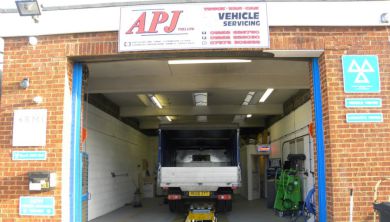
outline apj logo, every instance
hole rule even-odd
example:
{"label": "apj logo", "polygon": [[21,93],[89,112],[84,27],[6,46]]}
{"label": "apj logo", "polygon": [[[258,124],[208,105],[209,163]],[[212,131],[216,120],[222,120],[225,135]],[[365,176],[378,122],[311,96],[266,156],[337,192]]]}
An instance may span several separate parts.
{"label": "apj logo", "polygon": [[[165,34],[171,33],[175,30],[179,20],[180,16],[183,11],[176,10],[176,11],[167,12],[165,11],[146,11],[142,13],[128,30],[125,34],[155,34],[159,32],[159,27],[164,26],[162,29]],[[149,19],[152,17],[150,24],[147,24],[147,19],[151,20]]]}

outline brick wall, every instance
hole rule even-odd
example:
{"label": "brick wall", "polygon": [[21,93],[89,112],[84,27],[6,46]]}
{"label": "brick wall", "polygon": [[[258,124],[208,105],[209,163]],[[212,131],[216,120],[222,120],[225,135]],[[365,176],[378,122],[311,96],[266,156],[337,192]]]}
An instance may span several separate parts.
{"label": "brick wall", "polygon": [[[371,204],[375,182],[383,176],[390,176],[390,48],[388,36],[390,32],[388,27],[365,28],[355,27],[329,28],[325,27],[286,27],[271,28],[271,49],[325,49],[320,59],[321,79],[322,83],[325,141],[327,168],[327,192],[328,209],[319,209],[327,212],[329,221],[348,221],[348,188],[353,187],[355,191],[355,221],[372,221],[372,209]],[[35,48],[28,45],[27,38],[5,38],[4,74],[3,75],[0,123],[0,218],[4,221],[33,221],[28,217],[19,217],[18,212],[18,198],[22,195],[31,195],[27,189],[27,172],[31,170],[57,170],[59,184],[56,190],[45,193],[45,196],[54,195],[56,199],[56,216],[49,221],[59,221],[61,217],[61,185],[62,159],[63,147],[64,111],[64,96],[67,74],[71,72],[71,60],[100,59],[117,57],[133,59],[151,56],[160,57],[162,52],[117,53],[117,32],[101,33],[77,34],[39,37],[39,43]],[[383,99],[383,107],[379,109],[355,109],[363,112],[383,112],[385,123],[365,124],[345,124],[345,113],[356,111],[344,109],[344,98],[341,65],[342,54],[375,54],[379,55],[382,93],[366,95],[357,94],[348,95],[348,98],[369,97],[379,97]],[[48,108],[48,119],[47,142],[48,160],[37,162],[15,162],[11,160],[11,151],[20,149],[11,147],[12,115],[14,108]],[[27,90],[18,89],[18,83],[25,77],[30,77],[31,85]],[[32,104],[32,99],[36,94],[44,97],[44,102],[39,105]],[[179,52],[164,52],[164,56],[180,56]],[[382,193],[390,194],[389,185]],[[36,221],[44,221],[49,219],[36,217]],[[44,148],[31,147],[26,149],[31,150]]]}
{"label": "brick wall", "polygon": [[[354,188],[355,200],[355,206],[354,221],[372,221],[373,217],[372,209],[373,191],[376,181],[385,176],[390,177],[390,74],[390,57],[389,28],[379,28],[375,29],[365,28],[351,28],[346,32],[331,32],[325,42],[325,52],[321,59],[322,88],[324,99],[325,143],[326,156],[329,215],[331,221],[348,221],[349,201],[348,193],[350,188]],[[343,92],[343,84],[341,58],[345,54],[375,54],[379,56],[381,79],[381,93],[371,94],[355,94],[346,96]],[[346,124],[345,115],[354,112],[384,112],[384,123]],[[383,108],[359,109],[345,109],[344,98],[350,98],[373,97],[383,98]],[[390,193],[390,186],[382,188],[382,200],[384,200],[384,191],[388,196]]]}
{"label": "brick wall", "polygon": [[[40,39],[40,44],[34,48],[27,43],[27,38],[23,38],[7,39],[5,43],[4,70],[2,86],[2,96],[0,110],[0,202],[0,221],[19,221],[18,210],[20,196],[54,196],[56,207],[55,216],[50,221],[60,221],[61,215],[61,184],[62,178],[61,176],[63,115],[64,109],[64,82],[67,72],[67,59],[64,55],[65,45],[58,43],[59,39],[57,36],[55,39],[45,38]],[[46,147],[38,147],[12,148],[12,128],[13,110],[18,109],[34,109],[36,108],[44,108],[48,110]],[[57,172],[57,188],[53,191],[36,194],[28,192],[28,182],[27,171],[51,170]],[[11,153],[14,150],[47,150],[47,161],[11,161]],[[25,77],[30,77],[30,87],[25,90],[19,88],[19,82]],[[33,97],[38,95],[43,97],[43,103],[38,105],[32,102]],[[48,221],[48,218],[37,218],[33,220],[29,217],[23,217],[27,221]]]}

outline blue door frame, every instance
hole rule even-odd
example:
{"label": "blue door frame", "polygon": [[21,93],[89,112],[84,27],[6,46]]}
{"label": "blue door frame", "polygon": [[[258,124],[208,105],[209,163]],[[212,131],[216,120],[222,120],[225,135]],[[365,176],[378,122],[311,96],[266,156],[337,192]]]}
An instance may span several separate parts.
{"label": "blue door frame", "polygon": [[318,214],[319,222],[327,222],[327,215],[326,184],[326,172],[325,155],[324,142],[323,121],[322,102],[320,72],[318,58],[312,58],[312,72],[313,86],[314,102],[315,124],[316,136],[317,158],[317,164],[318,194]]}
{"label": "blue door frame", "polygon": [[[80,222],[82,217],[82,171],[80,147],[81,112],[82,98],[82,63],[75,63],[73,69],[72,100],[72,117],[71,140],[71,155],[70,196],[70,214],[71,222]],[[313,86],[314,102],[315,124],[316,134],[317,154],[318,186],[319,222],[327,222],[326,184],[326,172],[323,125],[322,100],[321,89],[320,72],[318,58],[312,58],[312,72]]]}
{"label": "blue door frame", "polygon": [[81,161],[82,161],[80,149],[81,114],[82,98],[82,63],[75,63],[73,67],[72,88],[72,106],[71,139],[70,162],[70,222],[82,222],[82,165]]}

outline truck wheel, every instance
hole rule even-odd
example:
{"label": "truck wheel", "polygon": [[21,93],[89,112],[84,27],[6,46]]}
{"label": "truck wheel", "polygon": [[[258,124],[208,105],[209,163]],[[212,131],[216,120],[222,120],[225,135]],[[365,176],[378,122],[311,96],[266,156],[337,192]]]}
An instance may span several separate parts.
{"label": "truck wheel", "polygon": [[230,200],[218,200],[216,206],[216,211],[219,212],[231,212],[232,210],[232,201]]}
{"label": "truck wheel", "polygon": [[180,213],[184,212],[184,202],[181,200],[169,200],[168,203],[170,212],[176,213]]}
{"label": "truck wheel", "polygon": [[222,213],[227,211],[226,206],[226,201],[222,200],[217,200],[216,207],[216,211]]}
{"label": "truck wheel", "polygon": [[225,201],[226,212],[231,212],[232,210],[232,200],[229,200]]}
{"label": "truck wheel", "polygon": [[169,200],[168,203],[170,212],[174,213],[176,210],[176,201],[173,201]]}

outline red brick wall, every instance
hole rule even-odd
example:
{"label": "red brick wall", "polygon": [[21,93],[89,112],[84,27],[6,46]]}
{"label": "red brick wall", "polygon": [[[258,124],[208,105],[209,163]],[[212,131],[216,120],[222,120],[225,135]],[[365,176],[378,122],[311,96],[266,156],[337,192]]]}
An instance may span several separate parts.
{"label": "red brick wall", "polygon": [[[353,187],[355,191],[355,221],[372,221],[373,214],[371,204],[375,182],[383,176],[390,176],[390,61],[389,28],[384,27],[370,28],[348,28],[344,27],[334,28],[309,28],[291,27],[287,28],[271,28],[271,49],[325,49],[320,59],[321,79],[322,83],[327,179],[327,195],[328,209],[319,209],[327,212],[329,221],[347,221],[349,208],[348,188]],[[61,177],[62,137],[65,77],[72,71],[70,60],[103,59],[108,57],[139,58],[152,54],[157,55],[164,53],[174,56],[175,52],[145,52],[117,54],[117,32],[100,33],[79,34],[38,37],[39,43],[35,48],[29,46],[25,37],[5,38],[5,54],[0,117],[0,218],[4,221],[33,221],[30,217],[19,217],[18,212],[18,200],[20,195],[39,195],[28,193],[27,172],[33,170],[57,170],[58,184],[57,189],[40,195],[46,196],[54,195],[56,199],[56,216],[50,219],[37,217],[34,221],[60,221],[61,215]],[[383,112],[385,122],[373,124],[346,124],[345,113],[356,111],[344,109],[344,99],[341,60],[342,54],[375,54],[379,56],[382,92],[378,94],[362,95],[356,94],[348,95],[348,98],[367,97],[379,97],[383,99],[383,107],[379,109],[355,109],[364,112]],[[17,162],[11,161],[11,150],[21,150],[21,148],[11,148],[12,114],[14,109],[23,108],[39,108],[48,108],[47,146],[43,149],[48,150],[48,160],[37,162],[29,161]],[[25,77],[30,77],[31,86],[26,90],[18,89],[18,83]],[[44,97],[44,102],[39,105],[32,104],[32,99],[36,94]],[[390,195],[390,187],[388,186],[381,191]],[[43,148],[25,148],[22,150],[31,150]]]}
{"label": "red brick wall", "polygon": [[[349,202],[349,188],[353,188],[355,196],[355,206],[354,221],[372,221],[373,217],[372,209],[373,191],[376,181],[385,176],[390,177],[390,57],[389,28],[352,28],[345,32],[331,32],[330,36],[326,38],[325,45],[326,50],[322,58],[321,64],[323,83],[322,82],[324,101],[324,121],[329,122],[325,126],[325,138],[327,169],[329,217],[335,221],[348,221]],[[381,93],[371,94],[354,94],[344,95],[343,90],[343,84],[341,58],[345,54],[371,54],[378,55],[381,77]],[[345,114],[354,112],[384,112],[384,123],[346,124]],[[357,109],[346,109],[343,100],[347,98],[376,97],[383,99],[383,108]],[[385,200],[384,192],[390,196],[390,187],[388,182],[387,187],[383,187],[381,198]]]}
{"label": "red brick wall", "polygon": [[[17,221],[18,216],[19,196],[54,196],[56,201],[56,216],[49,221],[60,221],[61,213],[61,182],[62,138],[64,91],[64,82],[66,74],[67,59],[64,55],[65,44],[59,44],[59,37],[53,39],[48,38],[40,38],[40,43],[34,48],[27,43],[27,38],[14,38],[5,40],[4,72],[3,76],[0,120],[0,221]],[[46,147],[28,147],[22,148],[12,147],[12,130],[13,110],[18,109],[28,109],[32,108],[44,108],[48,109],[47,132]],[[39,171],[42,170],[57,171],[57,188],[53,191],[46,192],[39,194],[33,194],[28,191],[28,178],[27,173],[30,171]],[[47,150],[47,161],[11,161],[11,153],[14,150]],[[30,87],[25,90],[19,88],[19,82],[25,77],[30,77]],[[43,103],[38,105],[32,102],[33,97],[38,95],[43,97]],[[23,217],[27,221],[48,221],[48,217],[35,220],[28,217]]]}

